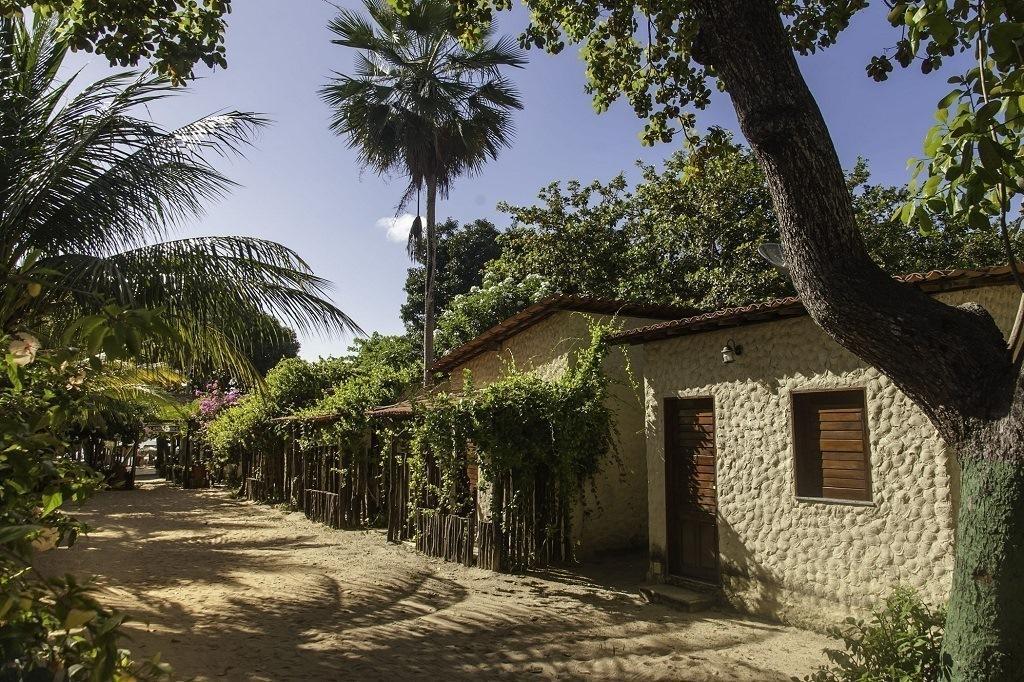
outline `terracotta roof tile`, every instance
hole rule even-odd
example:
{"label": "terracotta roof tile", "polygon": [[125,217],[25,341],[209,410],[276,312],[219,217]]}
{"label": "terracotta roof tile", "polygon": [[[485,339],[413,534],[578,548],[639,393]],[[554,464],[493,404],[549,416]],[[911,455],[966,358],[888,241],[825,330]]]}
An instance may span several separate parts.
{"label": "terracotta roof tile", "polygon": [[[615,335],[611,339],[613,343],[636,344],[672,337],[703,332],[725,327],[730,327],[807,314],[798,296],[759,302],[744,306],[723,309],[638,328]],[[1012,274],[1008,265],[983,268],[938,270],[894,276],[899,281],[920,286],[923,290],[932,292],[971,288],[1013,282]]]}
{"label": "terracotta roof tile", "polygon": [[390,405],[380,406],[374,407],[366,411],[366,415],[372,418],[387,417],[411,417],[413,414],[413,405],[411,401],[407,400]]}
{"label": "terracotta roof tile", "polygon": [[578,296],[556,295],[543,300],[506,319],[437,359],[430,368],[436,372],[448,371],[489,350],[497,348],[505,340],[534,325],[558,311],[586,312],[612,315],[616,314],[656,319],[673,319],[694,311],[691,307],[652,305]]}

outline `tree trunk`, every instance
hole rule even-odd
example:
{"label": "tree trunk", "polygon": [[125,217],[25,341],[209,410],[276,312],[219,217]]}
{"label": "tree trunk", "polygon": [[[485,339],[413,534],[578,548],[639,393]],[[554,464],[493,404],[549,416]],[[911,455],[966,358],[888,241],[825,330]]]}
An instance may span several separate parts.
{"label": "tree trunk", "polygon": [[702,23],[693,45],[694,60],[712,68],[724,83],[734,105],[741,129],[763,168],[774,203],[793,283],[812,318],[832,339],[884,373],[925,412],[947,443],[957,452],[964,471],[953,594],[947,629],[947,651],[954,659],[956,680],[996,680],[1016,678],[1024,666],[1024,621],[1022,568],[1024,564],[1024,472],[1024,395],[1017,385],[1021,368],[1012,363],[1005,339],[986,310],[973,304],[956,307],[943,304],[914,287],[896,282],[872,262],[861,240],[844,174],[820,110],[803,79],[774,0],[693,0]]}
{"label": "tree trunk", "polygon": [[1024,468],[1019,465],[1024,456],[1024,433],[1021,428],[1021,404],[1018,400],[1016,419],[1011,417],[999,423],[979,425],[974,437],[960,444],[961,494],[956,542],[956,561],[947,619],[943,651],[952,663],[952,680],[998,680],[1019,679],[1024,661],[1024,497]]}
{"label": "tree trunk", "polygon": [[426,389],[433,385],[433,373],[430,369],[434,359],[435,303],[436,258],[437,247],[436,240],[436,227],[435,223],[437,190],[436,181],[432,178],[427,179],[426,220],[425,286],[424,305],[423,356],[423,384]]}

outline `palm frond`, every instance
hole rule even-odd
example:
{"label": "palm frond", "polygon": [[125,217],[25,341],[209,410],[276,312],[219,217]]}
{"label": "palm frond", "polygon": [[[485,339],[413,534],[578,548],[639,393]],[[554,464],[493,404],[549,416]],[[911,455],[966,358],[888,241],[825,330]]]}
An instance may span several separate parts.
{"label": "palm frond", "polygon": [[480,49],[466,50],[458,43],[451,4],[440,0],[417,0],[405,15],[398,15],[386,0],[364,0],[365,15],[345,8],[328,27],[336,37],[333,43],[359,51],[352,75],[337,74],[320,90],[321,98],[332,109],[331,130],[358,152],[361,165],[379,174],[403,173],[411,186],[419,187],[430,177],[444,197],[456,176],[477,170],[503,148],[510,146],[514,131],[509,111],[522,108],[521,98],[512,83],[500,74],[503,67],[521,68],[526,62],[525,55],[509,37],[494,41],[490,26]]}
{"label": "palm frond", "polygon": [[84,385],[84,389],[94,398],[93,403],[104,401],[116,404],[130,403],[146,407],[155,412],[177,412],[184,417],[186,412],[183,402],[177,395],[187,381],[185,376],[163,363],[151,364],[138,364],[119,361],[105,362],[102,372],[97,373]]}
{"label": "palm frond", "polygon": [[424,234],[422,217],[417,214],[412,223],[408,237],[407,244],[407,251],[409,258],[416,262],[423,263],[425,260],[424,245]]}
{"label": "palm frond", "polygon": [[42,259],[37,267],[63,273],[60,280],[53,283],[53,289],[68,291],[82,308],[108,301],[132,307],[164,310],[177,319],[191,320],[201,325],[216,323],[238,342],[243,341],[250,330],[253,313],[257,311],[277,318],[301,332],[361,332],[358,326],[342,311],[326,299],[330,284],[314,274],[297,253],[275,242],[251,237],[227,236],[182,239],[145,246],[110,256],[69,254]]}
{"label": "palm frond", "polygon": [[[218,237],[164,241],[175,227],[201,214],[208,202],[222,196],[234,184],[213,166],[212,157],[240,155],[268,120],[254,113],[230,111],[207,116],[171,132],[135,114],[145,105],[180,92],[161,79],[130,72],[115,74],[78,88],[75,75],[61,83],[56,78],[67,50],[54,33],[54,23],[37,17],[30,31],[20,18],[0,18],[0,279],[5,294],[0,303],[0,322],[6,327],[39,325],[60,336],[60,327],[80,315],[96,314],[108,305],[162,311],[175,339],[149,339],[146,344],[146,358],[175,360],[180,367],[212,363],[253,380],[255,372],[246,355],[256,344],[252,316],[269,314],[304,332],[359,332],[357,325],[328,299],[329,283],[315,275],[297,253],[275,242],[247,237]],[[45,284],[42,292],[26,295],[28,283]]]}

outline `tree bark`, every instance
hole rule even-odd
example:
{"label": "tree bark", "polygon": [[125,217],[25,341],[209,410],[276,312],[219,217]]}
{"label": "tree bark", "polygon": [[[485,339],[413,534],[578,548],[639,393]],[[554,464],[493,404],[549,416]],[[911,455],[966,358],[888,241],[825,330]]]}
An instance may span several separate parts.
{"label": "tree bark", "polygon": [[947,618],[943,651],[952,664],[951,678],[955,680],[1005,680],[1021,678],[1024,659],[1024,494],[1024,468],[1019,465],[1024,456],[1024,415],[1020,414],[1024,401],[1017,399],[1015,407],[1017,414],[995,423],[979,424],[975,436],[958,445],[961,468],[961,495],[956,543],[956,563]]}
{"label": "tree bark", "polygon": [[958,681],[1015,679],[1024,668],[1024,621],[1022,568],[1024,564],[1024,512],[1022,460],[1024,456],[1024,399],[1005,339],[988,313],[978,305],[947,306],[909,285],[898,283],[872,262],[861,240],[844,174],[822,115],[799,70],[791,45],[774,0],[693,0],[702,22],[693,46],[694,59],[710,67],[722,79],[734,105],[742,131],[763,168],[774,203],[793,283],[812,318],[832,339],[885,374],[922,409],[958,456],[964,473],[955,572],[946,643]]}
{"label": "tree bark", "polygon": [[423,353],[423,384],[426,389],[433,385],[433,373],[430,369],[434,359],[435,303],[436,258],[437,247],[436,238],[436,212],[437,184],[435,179],[429,177],[427,181],[426,216],[426,240],[424,310]]}
{"label": "tree bark", "polygon": [[774,2],[766,0],[699,1],[706,17],[694,48],[696,58],[714,67],[725,83],[734,104],[742,130],[763,167],[776,207],[793,282],[810,314],[830,336],[885,373],[927,413],[945,438],[966,437],[966,426],[973,418],[987,420],[995,413],[1007,414],[1013,386],[1005,341],[988,314],[976,307],[953,307],[942,304],[909,285],[898,284],[872,262],[862,242],[843,172],[819,108],[803,79]]}

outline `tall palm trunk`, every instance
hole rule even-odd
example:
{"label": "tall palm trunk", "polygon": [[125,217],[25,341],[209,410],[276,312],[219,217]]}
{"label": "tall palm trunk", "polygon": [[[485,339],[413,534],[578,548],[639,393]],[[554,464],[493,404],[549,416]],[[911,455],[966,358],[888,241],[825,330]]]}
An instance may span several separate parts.
{"label": "tall palm trunk", "polygon": [[[430,367],[434,359],[434,342],[437,266],[436,201],[439,194],[446,197],[456,177],[478,170],[512,142],[511,110],[523,108],[515,87],[498,72],[501,67],[517,68],[527,63],[523,54],[508,38],[493,40],[493,27],[487,26],[480,34],[478,47],[469,50],[459,44],[455,3],[438,0],[419,0],[407,3],[386,3],[379,0],[362,0],[367,16],[344,8],[330,25],[335,44],[361,51],[364,60],[355,76],[339,75],[320,90],[324,100],[334,111],[330,129],[348,138],[350,147],[357,149],[361,164],[384,176],[398,174],[407,178],[417,192],[427,184],[426,244],[423,255],[424,268],[423,383],[426,388],[432,384]],[[395,4],[406,5],[400,12]]]}
{"label": "tall palm trunk", "polygon": [[424,316],[423,347],[423,386],[428,389],[432,384],[432,373],[430,369],[434,358],[435,302],[436,258],[437,245],[436,240],[435,213],[436,207],[437,187],[436,178],[431,177],[427,178],[427,196],[425,272]]}

